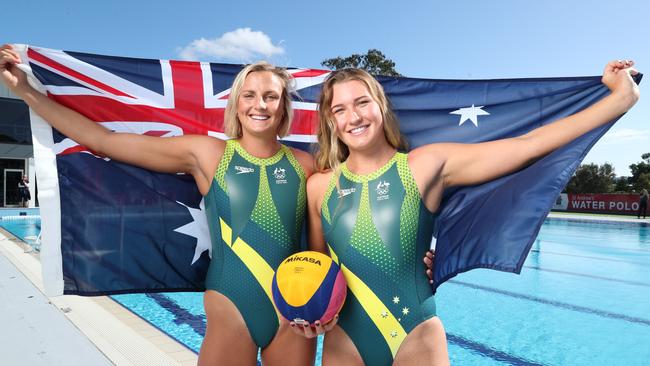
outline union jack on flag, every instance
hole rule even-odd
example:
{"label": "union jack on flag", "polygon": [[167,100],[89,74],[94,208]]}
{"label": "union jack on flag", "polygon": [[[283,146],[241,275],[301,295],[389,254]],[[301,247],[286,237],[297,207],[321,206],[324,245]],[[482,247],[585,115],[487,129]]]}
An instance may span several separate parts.
{"label": "union jack on flag", "polygon": [[[180,174],[159,174],[97,156],[47,125],[38,115],[31,113],[31,118],[42,220],[42,259],[45,288],[49,295],[66,294],[95,295],[136,292],[202,291],[211,248],[201,197],[191,176]],[[48,96],[116,132],[129,132],[164,137],[188,134],[204,134],[223,139],[223,116],[231,84],[241,65],[112,57],[18,45],[17,49],[26,62],[19,66],[27,72],[33,85]],[[463,271],[481,267],[518,273],[546,215],[560,192],[589,149],[610,128],[610,124],[586,134],[516,173],[477,186],[456,188],[445,193],[436,220],[436,257],[433,292],[444,281]],[[551,78],[485,80],[441,80],[377,77],[384,88],[400,121],[401,129],[413,147],[436,142],[458,142],[473,143],[522,135],[535,128],[586,108],[609,93],[598,77]],[[300,99],[293,100],[295,119],[286,143],[307,149],[314,139],[317,124],[316,103],[322,83],[330,71],[307,69],[291,69]]]}

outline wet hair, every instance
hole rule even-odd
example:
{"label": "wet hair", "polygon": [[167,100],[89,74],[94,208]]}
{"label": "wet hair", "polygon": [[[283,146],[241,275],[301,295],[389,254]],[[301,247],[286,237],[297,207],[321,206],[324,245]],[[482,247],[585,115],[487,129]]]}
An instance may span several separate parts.
{"label": "wet hair", "polygon": [[333,88],[335,84],[348,81],[355,80],[362,82],[366,87],[372,98],[379,106],[383,121],[383,129],[387,142],[394,148],[398,150],[406,150],[407,144],[399,128],[399,122],[391,108],[382,86],[374,77],[364,70],[352,68],[333,71],[323,83],[319,104],[319,127],[317,135],[319,148],[316,154],[316,162],[318,169],[322,171],[330,169],[336,171],[341,163],[346,160],[349,155],[349,149],[338,137],[336,133],[336,121],[331,110],[333,97]]}
{"label": "wet hair", "polygon": [[224,115],[224,131],[227,136],[233,138],[238,138],[242,137],[242,127],[237,115],[237,105],[246,77],[250,74],[256,72],[270,72],[279,78],[283,84],[282,97],[282,118],[278,127],[277,136],[284,137],[288,135],[293,117],[292,103],[291,96],[294,92],[294,79],[285,69],[275,66],[265,61],[261,61],[245,66],[238,74],[233,82]]}

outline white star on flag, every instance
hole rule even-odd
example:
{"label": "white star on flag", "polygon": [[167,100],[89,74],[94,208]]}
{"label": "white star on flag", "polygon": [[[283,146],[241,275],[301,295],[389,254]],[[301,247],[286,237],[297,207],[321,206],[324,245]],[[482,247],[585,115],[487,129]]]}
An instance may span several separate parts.
{"label": "white star on flag", "polygon": [[478,115],[489,115],[489,113],[481,109],[485,106],[481,106],[475,107],[473,103],[472,106],[465,108],[461,108],[457,110],[449,113],[452,114],[461,115],[459,125],[460,127],[465,121],[470,120],[478,128]]}
{"label": "white star on flag", "polygon": [[199,206],[199,209],[195,209],[187,206],[179,201],[177,203],[187,208],[193,219],[190,223],[176,229],[174,231],[190,236],[195,237],[197,240],[194,256],[191,264],[193,264],[200,258],[201,254],[207,250],[210,258],[211,258],[211,254],[212,248],[207,220],[205,213],[205,208],[204,199],[202,199]]}

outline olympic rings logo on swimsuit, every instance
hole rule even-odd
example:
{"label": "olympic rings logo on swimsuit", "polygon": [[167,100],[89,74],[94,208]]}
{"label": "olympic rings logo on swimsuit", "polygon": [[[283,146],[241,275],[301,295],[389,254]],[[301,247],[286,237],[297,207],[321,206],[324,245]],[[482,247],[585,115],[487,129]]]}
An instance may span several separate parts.
{"label": "olympic rings logo on swimsuit", "polygon": [[389,195],[390,183],[385,181],[380,181],[377,186],[376,188],[377,198],[378,201],[383,200],[389,199]]}
{"label": "olympic rings logo on swimsuit", "polygon": [[287,183],[286,176],[286,171],[284,168],[280,167],[276,167],[274,170],[273,174],[276,179],[276,184],[285,184]]}

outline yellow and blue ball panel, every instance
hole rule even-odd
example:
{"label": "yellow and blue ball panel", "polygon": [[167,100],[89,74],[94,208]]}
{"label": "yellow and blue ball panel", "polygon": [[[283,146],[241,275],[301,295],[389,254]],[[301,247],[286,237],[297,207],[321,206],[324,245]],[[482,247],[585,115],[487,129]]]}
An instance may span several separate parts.
{"label": "yellow and blue ball panel", "polygon": [[330,321],[340,309],[345,300],[347,290],[345,279],[338,265],[327,255],[312,251],[306,251],[293,254],[284,260],[278,268],[273,278],[272,289],[273,298],[277,309],[283,317],[290,321],[298,321],[303,320],[313,324],[317,320],[323,323]]}

